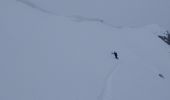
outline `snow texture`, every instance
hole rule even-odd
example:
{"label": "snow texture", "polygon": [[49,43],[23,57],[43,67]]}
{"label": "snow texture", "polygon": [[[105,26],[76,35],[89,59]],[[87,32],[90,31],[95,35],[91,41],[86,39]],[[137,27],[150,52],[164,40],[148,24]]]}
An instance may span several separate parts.
{"label": "snow texture", "polygon": [[[97,17],[98,18],[93,18],[80,15],[60,15],[37,5],[30,1],[24,0],[0,0],[0,10],[1,14],[0,19],[0,56],[0,100],[170,100],[170,61],[169,46],[156,36],[165,30],[157,24],[148,25],[143,27],[135,28],[122,27],[118,28],[111,24],[106,23],[106,21]],[[112,54],[113,50],[117,52],[119,59],[115,59],[115,56]]]}

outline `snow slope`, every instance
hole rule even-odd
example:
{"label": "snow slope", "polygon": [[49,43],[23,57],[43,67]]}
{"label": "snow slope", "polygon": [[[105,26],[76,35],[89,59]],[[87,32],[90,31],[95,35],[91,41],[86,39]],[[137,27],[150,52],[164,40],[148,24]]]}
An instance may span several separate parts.
{"label": "snow slope", "polygon": [[47,10],[58,14],[59,15],[66,15],[64,16],[71,15],[79,15],[87,17],[98,18],[103,19],[111,23],[115,26],[119,26],[138,27],[144,26],[150,24],[158,24],[168,29],[170,29],[170,19],[169,21],[170,15],[170,1],[168,0],[18,0],[20,1],[24,1],[31,2]]}
{"label": "snow slope", "polygon": [[[99,20],[96,21],[83,19],[83,22],[79,22],[72,20],[73,17],[56,16],[55,14],[51,14],[43,10],[37,10],[35,6],[32,8],[14,0],[0,0],[0,10],[1,14],[0,19],[0,56],[0,99],[3,100],[128,100],[170,100],[170,63],[169,59],[170,59],[169,47],[161,40],[156,36],[164,30],[158,25],[151,25],[140,28],[114,28],[107,25]],[[119,60],[114,59],[114,55],[110,54],[114,50],[118,52]],[[161,73],[165,77],[163,78],[157,76]]]}

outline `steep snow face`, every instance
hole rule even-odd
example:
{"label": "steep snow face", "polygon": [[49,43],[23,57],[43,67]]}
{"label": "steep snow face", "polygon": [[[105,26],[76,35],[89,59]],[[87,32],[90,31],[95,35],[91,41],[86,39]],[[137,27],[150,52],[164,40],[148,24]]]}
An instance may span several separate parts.
{"label": "steep snow face", "polygon": [[[9,0],[0,0],[1,13],[0,20],[0,43],[1,47],[0,52],[0,96],[0,100],[78,100],[124,100],[128,98],[128,100],[169,100],[170,86],[170,64],[169,47],[155,35],[159,33],[163,30],[157,25],[153,25],[140,28],[114,28],[109,26],[98,20],[94,21],[90,19],[81,17],[81,23],[73,20],[68,17],[58,16],[50,14],[43,10],[36,10],[29,7],[18,2]],[[110,53],[115,50],[118,54],[119,59],[118,60]],[[160,73],[164,78],[159,77]],[[37,8],[34,5],[33,8]]]}

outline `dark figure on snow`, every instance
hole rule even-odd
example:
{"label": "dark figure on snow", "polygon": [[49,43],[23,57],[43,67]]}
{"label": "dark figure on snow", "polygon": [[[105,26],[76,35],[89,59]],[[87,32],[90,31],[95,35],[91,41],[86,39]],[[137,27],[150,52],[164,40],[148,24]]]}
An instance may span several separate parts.
{"label": "dark figure on snow", "polygon": [[114,54],[115,58],[118,59],[119,59],[118,56],[117,52],[116,53],[115,51],[111,53]]}
{"label": "dark figure on snow", "polygon": [[160,77],[164,79],[166,78],[161,74],[159,74],[159,78]]}

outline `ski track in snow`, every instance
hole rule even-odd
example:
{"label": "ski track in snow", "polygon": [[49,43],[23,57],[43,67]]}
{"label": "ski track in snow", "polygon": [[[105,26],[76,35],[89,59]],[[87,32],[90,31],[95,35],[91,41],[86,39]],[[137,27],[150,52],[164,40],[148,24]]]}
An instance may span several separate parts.
{"label": "ski track in snow", "polygon": [[114,61],[115,61],[114,64],[115,62],[117,63],[113,65],[115,66],[111,69],[113,70],[110,70],[110,71],[106,76],[104,80],[105,80],[103,84],[102,90],[101,91],[98,97],[97,96],[97,100],[104,100],[104,96],[107,88],[108,86],[109,81],[112,79],[112,76],[116,69],[117,69],[118,65],[118,60],[117,62],[115,58]]}

